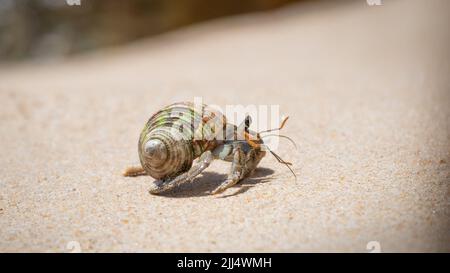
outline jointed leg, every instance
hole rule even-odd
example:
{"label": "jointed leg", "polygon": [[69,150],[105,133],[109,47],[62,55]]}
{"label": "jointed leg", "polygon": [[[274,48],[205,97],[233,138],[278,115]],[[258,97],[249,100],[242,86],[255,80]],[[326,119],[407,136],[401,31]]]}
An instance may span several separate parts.
{"label": "jointed leg", "polygon": [[222,192],[228,188],[234,185],[252,173],[256,168],[261,159],[264,157],[265,153],[264,151],[251,149],[246,155],[241,149],[240,146],[236,146],[234,150],[234,156],[232,165],[230,173],[226,181],[213,191],[212,194],[216,194]]}
{"label": "jointed leg", "polygon": [[243,174],[243,170],[245,167],[245,155],[240,146],[236,145],[234,148],[233,153],[233,159],[230,173],[229,174],[227,180],[218,187],[212,192],[212,194],[216,194],[222,192],[228,188],[236,184],[241,179]]}
{"label": "jointed leg", "polygon": [[162,192],[172,188],[183,183],[192,181],[196,176],[209,166],[213,159],[211,151],[205,151],[200,157],[195,165],[191,167],[190,171],[185,172],[174,178],[166,180],[159,180],[155,181],[155,187],[151,188],[149,192],[153,194]]}
{"label": "jointed leg", "polygon": [[258,151],[252,149],[247,153],[246,158],[245,167],[243,173],[243,178],[244,178],[252,174],[252,173],[257,167],[257,166],[261,160],[265,155],[265,151],[258,150]]}

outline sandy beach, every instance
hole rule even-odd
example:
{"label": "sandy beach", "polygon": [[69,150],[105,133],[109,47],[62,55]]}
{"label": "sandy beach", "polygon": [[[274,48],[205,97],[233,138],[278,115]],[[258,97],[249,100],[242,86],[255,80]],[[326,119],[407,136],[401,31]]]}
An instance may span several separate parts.
{"label": "sandy beach", "polygon": [[[385,2],[380,6],[368,6],[366,1],[299,3],[273,11],[225,18],[187,27],[128,45],[79,55],[63,61],[10,64],[0,65],[0,238],[0,252],[70,252],[74,243],[84,252],[342,252],[369,252],[374,243],[383,252],[450,252],[450,46],[450,1],[397,0]],[[281,113],[291,116],[282,134],[292,137],[299,147],[296,151],[288,141],[281,141],[277,153],[292,164],[298,180],[271,156],[266,156],[252,177],[219,195],[207,194],[226,178],[230,163],[216,161],[193,182],[161,195],[151,195],[148,191],[153,179],[147,176],[128,178],[121,175],[125,167],[138,163],[137,144],[140,132],[152,113],[173,102],[190,101],[195,97],[202,97],[204,102],[224,106],[230,104],[279,105]]]}

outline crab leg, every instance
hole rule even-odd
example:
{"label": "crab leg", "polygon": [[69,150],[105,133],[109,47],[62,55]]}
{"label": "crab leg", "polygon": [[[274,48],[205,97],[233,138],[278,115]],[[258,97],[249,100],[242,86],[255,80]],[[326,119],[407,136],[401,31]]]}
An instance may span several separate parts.
{"label": "crab leg", "polygon": [[190,170],[175,177],[171,179],[165,180],[158,180],[154,182],[155,186],[149,190],[151,194],[156,194],[167,190],[184,183],[189,182],[193,179],[205,169],[209,166],[213,159],[211,151],[205,151],[200,157],[197,162]]}

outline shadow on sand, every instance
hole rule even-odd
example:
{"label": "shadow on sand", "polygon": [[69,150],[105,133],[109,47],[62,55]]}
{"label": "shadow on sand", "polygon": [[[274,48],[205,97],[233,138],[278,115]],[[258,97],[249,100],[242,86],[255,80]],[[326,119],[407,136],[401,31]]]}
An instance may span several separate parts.
{"label": "shadow on sand", "polygon": [[[213,172],[203,172],[201,176],[197,177],[194,181],[182,185],[169,191],[158,194],[158,196],[172,198],[184,198],[206,196],[217,187],[226,180],[227,176],[226,174],[221,174]],[[271,179],[267,177],[275,172],[271,169],[265,168],[257,168],[251,176],[241,181],[223,193],[216,196],[220,198],[225,198],[237,195],[245,192],[258,183],[268,183]],[[238,188],[237,192],[232,190]]]}

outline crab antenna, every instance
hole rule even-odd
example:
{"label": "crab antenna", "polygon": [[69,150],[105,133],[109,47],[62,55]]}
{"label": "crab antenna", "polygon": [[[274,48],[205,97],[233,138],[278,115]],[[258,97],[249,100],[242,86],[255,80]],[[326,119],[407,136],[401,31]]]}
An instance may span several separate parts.
{"label": "crab antenna", "polygon": [[276,158],[278,162],[286,166],[294,176],[295,178],[295,180],[297,180],[297,176],[296,175],[290,166],[292,163],[284,161],[281,157],[274,152],[266,145],[263,146]]}
{"label": "crab antenna", "polygon": [[288,139],[294,146],[296,150],[297,148],[297,146],[295,142],[289,137],[284,135],[270,134],[269,135],[265,135],[261,137],[262,139],[266,137],[276,136],[278,137]]}
{"label": "crab antenna", "polygon": [[290,116],[288,116],[284,118],[282,122],[280,127],[278,128],[271,129],[259,132],[259,134],[264,133],[270,132],[274,131],[281,130],[284,126],[289,117]]}

